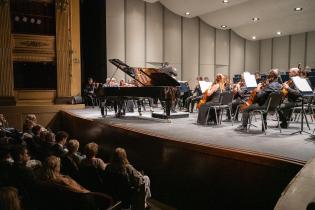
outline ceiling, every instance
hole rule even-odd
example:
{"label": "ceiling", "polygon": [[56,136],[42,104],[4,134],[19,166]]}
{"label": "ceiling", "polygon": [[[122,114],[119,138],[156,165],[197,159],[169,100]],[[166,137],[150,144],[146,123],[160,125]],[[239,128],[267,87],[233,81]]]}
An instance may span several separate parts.
{"label": "ceiling", "polygon": [[[281,36],[311,31],[315,31],[315,4],[315,0],[229,0],[229,3],[225,4],[222,0],[160,0],[161,3],[167,8],[179,15],[190,18],[199,16],[203,21],[216,28],[221,29],[221,25],[226,25],[227,29],[231,29],[241,36],[251,41],[254,35],[257,40],[280,36],[276,32],[281,31]],[[302,11],[298,12],[293,9],[297,7],[303,7]],[[255,22],[251,19],[256,16],[261,20]],[[145,0],[152,3],[159,0]],[[189,16],[184,15],[186,12],[190,12]]]}

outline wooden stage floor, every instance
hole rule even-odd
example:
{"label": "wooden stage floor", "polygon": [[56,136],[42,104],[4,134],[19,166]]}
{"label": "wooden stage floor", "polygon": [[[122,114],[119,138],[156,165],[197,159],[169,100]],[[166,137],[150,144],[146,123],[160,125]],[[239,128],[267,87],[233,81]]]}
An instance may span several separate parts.
{"label": "wooden stage floor", "polygon": [[[290,124],[289,129],[283,129],[281,134],[276,126],[277,122],[272,120],[272,116],[268,122],[268,127],[266,136],[261,131],[261,122],[259,116],[257,116],[257,122],[253,123],[258,127],[251,127],[250,132],[243,132],[235,131],[235,129],[240,123],[239,121],[232,126],[231,122],[222,122],[222,124],[217,126],[202,126],[196,124],[197,113],[190,114],[188,118],[173,119],[170,121],[152,118],[150,112],[146,112],[140,117],[137,112],[133,113],[127,113],[125,117],[115,118],[113,112],[109,112],[107,117],[101,117],[100,108],[87,108],[78,110],[69,110],[70,113],[86,119],[90,119],[98,122],[112,125],[151,135],[158,136],[176,141],[186,142],[199,145],[237,150],[243,152],[266,155],[271,157],[280,158],[290,161],[302,162],[303,163],[315,156],[315,138],[311,138],[309,134],[301,134],[289,135],[292,133],[299,130],[300,126],[299,122]],[[306,131],[312,132],[315,126],[315,124],[309,120],[311,129],[309,131],[306,125],[304,127]]]}

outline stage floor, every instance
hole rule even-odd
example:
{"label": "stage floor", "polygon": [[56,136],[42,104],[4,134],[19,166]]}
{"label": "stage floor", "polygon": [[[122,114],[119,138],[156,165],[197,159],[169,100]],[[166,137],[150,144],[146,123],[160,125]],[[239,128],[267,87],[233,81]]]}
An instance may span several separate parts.
{"label": "stage floor", "polygon": [[[100,108],[88,108],[84,109],[67,111],[82,118],[89,119],[104,123],[135,130],[136,131],[158,136],[177,141],[187,142],[206,146],[230,148],[248,152],[262,153],[267,155],[276,156],[292,160],[301,161],[307,161],[315,156],[315,138],[311,138],[309,134],[299,134],[289,135],[300,129],[300,122],[293,122],[288,129],[283,129],[281,134],[276,126],[277,122],[272,120],[268,120],[268,127],[266,135],[261,132],[261,124],[260,117],[257,115],[257,122],[253,122],[257,127],[252,126],[250,132],[244,132],[234,131],[241,122],[237,122],[232,126],[231,122],[224,122],[220,125],[211,125],[207,126],[197,125],[196,121],[197,117],[197,112],[190,114],[188,118],[183,118],[168,120],[155,119],[151,117],[151,112],[147,111],[140,117],[137,112],[131,113],[127,113],[125,117],[117,118],[114,116],[114,112],[108,112],[107,116],[103,118],[100,113]],[[311,129],[310,131],[305,124],[304,129],[312,133],[315,126],[315,121],[314,123],[309,120]],[[271,119],[274,117],[268,117]]]}

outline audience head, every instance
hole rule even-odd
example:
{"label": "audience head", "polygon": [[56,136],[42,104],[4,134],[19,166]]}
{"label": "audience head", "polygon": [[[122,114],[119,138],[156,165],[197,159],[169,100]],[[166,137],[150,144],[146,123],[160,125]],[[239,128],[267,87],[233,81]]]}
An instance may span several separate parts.
{"label": "audience head", "polygon": [[4,187],[0,188],[0,210],[19,210],[21,209],[20,202],[17,189],[13,187]]}
{"label": "audience head", "polygon": [[24,165],[26,165],[27,161],[31,160],[30,159],[30,155],[29,157],[28,151],[26,147],[22,145],[18,145],[16,146],[15,146],[11,152],[12,159],[13,159],[15,163],[20,163]]}
{"label": "audience head", "polygon": [[65,145],[67,141],[67,139],[69,136],[66,132],[62,131],[61,131],[57,132],[57,133],[55,137],[56,143],[63,145]]}
{"label": "audience head", "polygon": [[299,74],[299,69],[297,68],[291,68],[289,71],[289,76],[292,77],[300,75]]}
{"label": "audience head", "polygon": [[37,125],[35,124],[37,123],[33,123],[35,122],[29,119],[26,119],[23,124],[23,132],[28,132],[32,130],[33,126]]}
{"label": "audience head", "polygon": [[40,136],[40,135],[42,128],[40,125],[36,125],[32,127],[32,133],[36,136]]}
{"label": "audience head", "polygon": [[97,155],[98,151],[98,145],[96,143],[92,142],[90,143],[88,143],[85,147],[85,153],[87,157],[87,158],[91,159],[89,158],[93,158]]}
{"label": "audience head", "polygon": [[45,141],[47,143],[55,143],[55,134],[53,132],[45,131],[41,133],[43,133],[44,142]]}
{"label": "audience head", "polygon": [[10,157],[10,150],[8,146],[7,145],[5,146],[1,146],[0,149],[0,161],[5,161],[9,159]]}
{"label": "audience head", "polygon": [[78,140],[74,139],[71,139],[68,143],[67,147],[69,151],[69,154],[73,154],[77,152],[79,148],[80,145]]}
{"label": "audience head", "polygon": [[57,177],[60,173],[60,158],[53,155],[48,157],[47,158],[43,164],[42,173],[42,179],[47,180],[53,180],[57,178]]}
{"label": "audience head", "polygon": [[26,117],[25,121],[28,120],[32,121],[35,125],[37,123],[37,119],[35,114],[28,114]]}
{"label": "audience head", "polygon": [[124,148],[118,148],[120,147],[116,148],[112,156],[112,164],[121,166],[125,166],[125,165],[129,164],[128,157],[127,159],[127,154]]}
{"label": "audience head", "polygon": [[88,80],[88,84],[90,85],[94,84],[92,83],[94,82],[92,77],[89,77]]}

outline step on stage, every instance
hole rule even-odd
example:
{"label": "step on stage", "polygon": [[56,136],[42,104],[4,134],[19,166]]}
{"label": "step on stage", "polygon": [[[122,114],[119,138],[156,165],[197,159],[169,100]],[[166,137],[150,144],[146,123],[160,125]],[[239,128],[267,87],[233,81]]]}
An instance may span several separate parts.
{"label": "step on stage", "polygon": [[[224,122],[220,125],[213,125],[205,126],[197,124],[197,113],[185,113],[181,112],[172,114],[172,120],[153,118],[150,111],[143,112],[141,117],[137,112],[131,113],[126,113],[126,116],[116,118],[113,112],[109,112],[106,117],[102,118],[98,107],[94,108],[88,108],[80,110],[71,110],[70,113],[76,115],[81,118],[88,119],[101,123],[108,124],[135,131],[155,136],[160,136],[164,138],[182,142],[212,147],[219,147],[230,148],[237,150],[256,153],[278,157],[294,161],[305,162],[315,156],[315,138],[311,138],[309,134],[303,134],[289,135],[292,133],[299,130],[300,122],[291,123],[288,129],[282,129],[282,133],[276,128],[277,122],[272,120],[272,116],[268,120],[268,127],[266,136],[261,131],[261,123],[259,115],[254,123],[257,127],[252,126],[249,132],[239,132],[234,129],[241,123],[235,122],[233,127],[231,122]],[[311,129],[310,132],[314,130],[315,124],[309,120]],[[305,124],[304,130],[309,131]],[[187,116],[182,118],[182,113]],[[156,113],[162,114],[162,111]]]}

